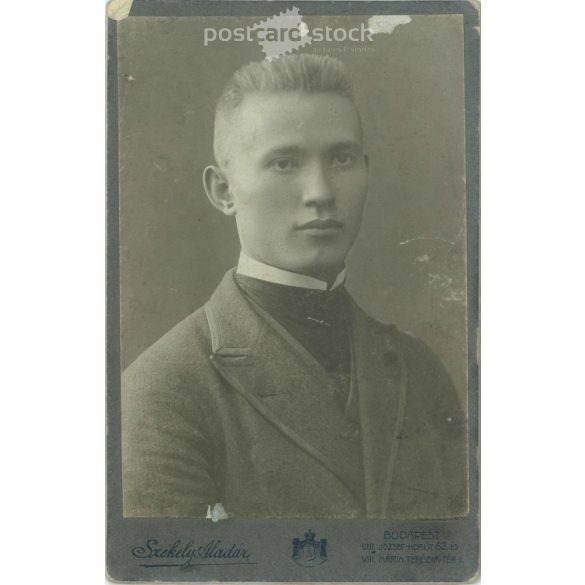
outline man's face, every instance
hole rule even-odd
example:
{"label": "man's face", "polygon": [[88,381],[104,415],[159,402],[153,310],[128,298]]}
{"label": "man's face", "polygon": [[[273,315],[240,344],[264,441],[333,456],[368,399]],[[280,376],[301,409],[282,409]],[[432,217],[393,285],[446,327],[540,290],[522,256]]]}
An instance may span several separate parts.
{"label": "man's face", "polygon": [[346,257],[358,234],[367,187],[367,165],[363,150],[361,124],[354,105],[345,97],[333,94],[310,94],[299,92],[261,93],[247,95],[234,113],[228,153],[229,161],[226,172],[233,200],[238,230],[243,251],[253,258],[273,266],[326,279],[333,278],[342,268]]}

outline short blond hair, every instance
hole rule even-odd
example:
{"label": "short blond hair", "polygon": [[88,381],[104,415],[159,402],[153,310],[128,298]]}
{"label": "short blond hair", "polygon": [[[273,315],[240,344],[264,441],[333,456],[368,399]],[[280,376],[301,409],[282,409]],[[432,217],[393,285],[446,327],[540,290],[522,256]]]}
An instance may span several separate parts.
{"label": "short blond hair", "polygon": [[333,93],[347,98],[355,105],[351,80],[346,65],[338,59],[324,55],[295,54],[285,56],[269,61],[250,62],[236,71],[224,89],[217,103],[215,115],[214,140],[214,154],[217,164],[221,166],[227,165],[227,152],[226,144],[228,132],[226,130],[231,113],[240,105],[247,94],[255,93],[299,91],[309,93]]}

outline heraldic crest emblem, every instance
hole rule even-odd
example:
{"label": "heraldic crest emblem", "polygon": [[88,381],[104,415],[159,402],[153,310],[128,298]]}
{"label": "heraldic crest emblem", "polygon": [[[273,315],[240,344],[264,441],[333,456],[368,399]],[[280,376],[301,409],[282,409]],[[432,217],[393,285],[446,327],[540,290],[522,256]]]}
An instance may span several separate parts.
{"label": "heraldic crest emblem", "polygon": [[301,566],[310,567],[319,565],[327,560],[327,539],[316,540],[314,531],[310,529],[304,534],[305,538],[302,540],[296,537],[293,541],[293,547],[292,558],[294,562]]}

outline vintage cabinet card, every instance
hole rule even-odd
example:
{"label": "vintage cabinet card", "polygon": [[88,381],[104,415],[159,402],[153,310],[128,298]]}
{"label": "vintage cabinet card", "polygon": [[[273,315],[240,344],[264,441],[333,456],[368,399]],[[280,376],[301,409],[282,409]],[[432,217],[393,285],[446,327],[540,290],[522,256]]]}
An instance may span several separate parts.
{"label": "vintage cabinet card", "polygon": [[472,0],[345,2],[296,1],[120,0],[108,4],[108,490],[107,573],[116,581],[459,582],[476,579],[479,571],[478,403],[479,12]]}

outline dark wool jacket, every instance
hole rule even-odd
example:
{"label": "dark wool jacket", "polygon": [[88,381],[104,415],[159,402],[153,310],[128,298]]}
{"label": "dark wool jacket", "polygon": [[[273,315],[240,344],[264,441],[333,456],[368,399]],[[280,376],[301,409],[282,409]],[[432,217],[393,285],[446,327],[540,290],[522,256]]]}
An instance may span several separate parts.
{"label": "dark wool jacket", "polygon": [[376,322],[353,303],[351,335],[351,383],[359,401],[359,424],[350,423],[337,399],[331,380],[313,356],[274,319],[251,306],[237,286],[231,269],[206,305],[182,321],[145,352],[124,373],[122,381],[122,435],[124,516],[138,517],[203,517],[209,507],[220,502],[230,517],[443,518],[464,515],[467,510],[467,461],[465,420],[451,382],[439,360],[423,343],[391,326]]}

